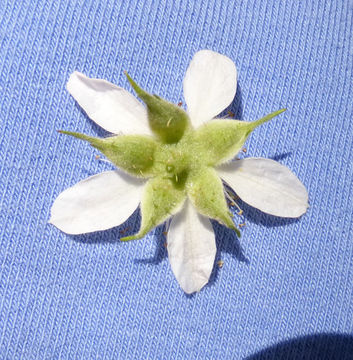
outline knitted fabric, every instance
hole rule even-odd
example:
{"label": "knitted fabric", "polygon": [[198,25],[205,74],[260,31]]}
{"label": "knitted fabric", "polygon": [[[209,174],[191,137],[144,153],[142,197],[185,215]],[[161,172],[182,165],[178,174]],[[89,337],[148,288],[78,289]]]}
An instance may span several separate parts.
{"label": "knitted fabric", "polygon": [[[353,96],[353,4],[351,0],[280,1],[274,0],[127,0],[35,0],[2,0],[0,11],[0,359],[245,359],[353,359],[353,305],[353,181]],[[247,156],[272,158],[289,167],[308,188],[310,208],[301,219],[292,220],[270,217],[242,203],[246,221],[239,241],[232,231],[214,223],[218,252],[210,283],[198,294],[186,296],[173,276],[164,245],[163,227],[159,227],[139,242],[120,243],[120,237],[137,231],[140,219],[138,211],[122,226],[104,232],[79,236],[66,235],[47,223],[52,203],[61,191],[87,177],[111,168],[109,164],[95,160],[96,150],[84,143],[57,133],[57,128],[100,136],[107,135],[88,118],[64,88],[69,76],[75,70],[116,83],[131,90],[123,73],[125,69],[144,88],[175,103],[182,101],[182,80],[193,54],[200,49],[210,49],[226,55],[236,63],[238,71],[238,94],[229,109],[240,119],[253,120],[286,106],[287,112],[254,132],[246,144]]]}

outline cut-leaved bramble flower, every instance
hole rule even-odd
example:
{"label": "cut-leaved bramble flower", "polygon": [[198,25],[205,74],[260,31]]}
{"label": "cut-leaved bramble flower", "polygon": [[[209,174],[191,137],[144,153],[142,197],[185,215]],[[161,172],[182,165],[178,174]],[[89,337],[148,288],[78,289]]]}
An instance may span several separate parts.
{"label": "cut-leaved bramble flower", "polygon": [[195,54],[187,71],[184,81],[184,95],[188,109],[187,113],[181,108],[143,90],[126,74],[131,85],[146,107],[127,91],[104,80],[91,79],[78,72],[72,73],[67,85],[68,90],[92,120],[111,133],[120,135],[104,138],[97,138],[74,132],[61,132],[86,141],[103,153],[119,169],[90,177],[61,193],[52,206],[50,223],[69,234],[80,234],[108,229],[123,224],[140,203],[142,221],[139,233],[120,239],[124,241],[141,238],[151,230],[171,217],[167,238],[167,247],[171,267],[182,289],[187,293],[198,291],[208,282],[214,264],[216,252],[215,236],[209,217],[234,230],[240,237],[240,233],[234,222],[226,200],[224,183],[230,186],[243,201],[269,214],[284,217],[300,217],[308,208],[308,196],[305,187],[289,169],[272,160],[255,158],[231,161],[241,149],[248,136],[255,128],[282,113],[284,109],[272,113],[259,120],[252,122],[214,118],[229,105],[235,96],[237,84],[237,74],[235,65],[229,58],[209,50],[202,50]]}

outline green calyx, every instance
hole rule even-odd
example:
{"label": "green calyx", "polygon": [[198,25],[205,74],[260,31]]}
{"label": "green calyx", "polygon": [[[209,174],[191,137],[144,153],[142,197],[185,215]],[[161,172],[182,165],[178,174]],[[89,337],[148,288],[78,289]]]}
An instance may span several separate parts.
{"label": "green calyx", "polygon": [[132,176],[148,178],[141,201],[141,214],[142,218],[140,230],[137,234],[120,239],[124,241],[141,238],[172,215],[179,211],[187,196],[198,212],[223,224],[232,229],[240,236],[240,232],[235,226],[224,195],[223,184],[213,167],[230,160],[240,151],[246,140],[254,129],[282,113],[285,109],[278,110],[254,122],[248,122],[235,120],[215,119],[194,130],[190,125],[188,115],[180,108],[154,95],[149,94],[143,90],[126,74],[127,78],[139,97],[147,104],[149,124],[156,137],[137,135],[121,135],[104,138],[98,138],[74,132],[64,131],[60,132],[86,141],[103,153],[112,163]]}
{"label": "green calyx", "polygon": [[147,136],[137,135],[132,135],[114,136],[106,138],[97,138],[74,132],[60,131],[60,132],[86,141],[103,153],[113,164],[130,174],[137,177],[150,177],[154,175],[153,169],[154,161],[154,154],[159,144],[152,138]]}
{"label": "green calyx", "polygon": [[206,165],[213,166],[221,164],[232,159],[240,151],[248,137],[254,129],[275,117],[285,111],[287,109],[281,109],[270,114],[256,121],[250,122],[236,120],[216,119],[209,122],[195,130],[190,139],[190,144],[193,148],[193,153],[198,155],[199,161]]}
{"label": "green calyx", "polygon": [[140,230],[137,234],[121,238],[122,241],[138,239],[146,235],[149,231],[163,222],[170,216],[179,211],[185,201],[186,195],[184,190],[179,188],[169,179],[161,177],[156,177],[149,180],[145,187],[141,203],[141,210],[142,218]]}
{"label": "green calyx", "polygon": [[240,237],[240,232],[235,226],[232,220],[232,215],[228,208],[224,194],[223,184],[221,180],[214,169],[209,167],[203,167],[197,172],[190,176],[187,183],[187,192],[191,201],[201,214],[214,219],[228,227],[236,231],[237,236]]}
{"label": "green calyx", "polygon": [[125,72],[126,77],[138,96],[143,100],[147,107],[149,124],[152,130],[159,138],[162,142],[170,144],[172,143],[176,143],[181,139],[185,132],[190,126],[189,118],[186,112],[182,109],[174,104],[170,103],[156,95],[149,94],[138,86],[136,82]]}

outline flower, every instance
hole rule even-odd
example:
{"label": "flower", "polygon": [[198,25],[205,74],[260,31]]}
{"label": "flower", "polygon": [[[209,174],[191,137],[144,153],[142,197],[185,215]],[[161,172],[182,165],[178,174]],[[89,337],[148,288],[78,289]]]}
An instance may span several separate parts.
{"label": "flower", "polygon": [[61,193],[52,206],[50,223],[68,234],[80,234],[108,229],[123,223],[140,204],[142,221],[139,233],[120,239],[127,240],[141,238],[151,230],[171,217],[167,240],[168,254],[172,270],[185,293],[197,292],[208,282],[214,263],[216,252],[215,236],[209,218],[214,219],[241,235],[233,221],[225,196],[224,182],[230,186],[243,201],[269,214],[286,217],[300,217],[308,208],[308,196],[305,187],[289,169],[272,160],[260,158],[250,158],[229,162],[240,150],[250,133],[258,126],[284,111],[280,110],[254,122],[214,118],[229,105],[235,96],[237,72],[234,63],[227,57],[208,50],[202,50],[195,54],[187,71],[183,84],[188,113],[181,108],[143,90],[126,74],[129,82],[139,97],[146,104],[146,108],[127,91],[104,80],[91,79],[78,72],[72,73],[66,88],[94,122],[114,134],[124,134],[101,139],[73,132],[61,132],[87,141],[102,152],[120,170],[104,172],[88,178]]}

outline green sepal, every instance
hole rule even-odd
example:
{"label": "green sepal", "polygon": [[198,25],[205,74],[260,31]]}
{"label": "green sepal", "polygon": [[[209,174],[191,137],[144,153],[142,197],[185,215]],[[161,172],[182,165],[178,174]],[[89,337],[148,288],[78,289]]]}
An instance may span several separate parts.
{"label": "green sepal", "polygon": [[158,146],[160,146],[154,139],[148,136],[138,135],[122,135],[105,138],[98,138],[75,132],[63,131],[59,132],[90,142],[89,143],[100,151],[113,163],[119,168],[136,177],[149,177],[153,175],[154,154]]}
{"label": "green sepal", "polygon": [[185,190],[175,185],[175,183],[170,179],[159,177],[150,179],[145,186],[141,204],[141,226],[139,232],[134,235],[121,238],[120,241],[127,241],[141,238],[147,234],[151,230],[162,223],[181,209],[186,197]]}
{"label": "green sepal", "polygon": [[129,82],[139,97],[144,101],[147,106],[149,123],[152,130],[164,143],[175,143],[179,141],[190,124],[188,115],[184,110],[174,104],[170,103],[156,95],[149,94],[138,86],[136,82],[126,73],[125,74]]}
{"label": "green sepal", "polygon": [[219,119],[213,120],[200,127],[192,134],[188,140],[194,149],[193,152],[198,155],[203,164],[211,166],[217,165],[232,159],[241,149],[251,132],[257,127],[285,111],[285,109],[281,109],[253,122],[248,122],[236,120],[227,120]]}
{"label": "green sepal", "polygon": [[240,237],[240,232],[236,227],[232,219],[232,215],[227,205],[224,193],[223,183],[213,168],[203,167],[200,170],[189,176],[186,186],[188,195],[193,204],[199,213],[208,217],[214,219],[235,231],[238,237]]}

